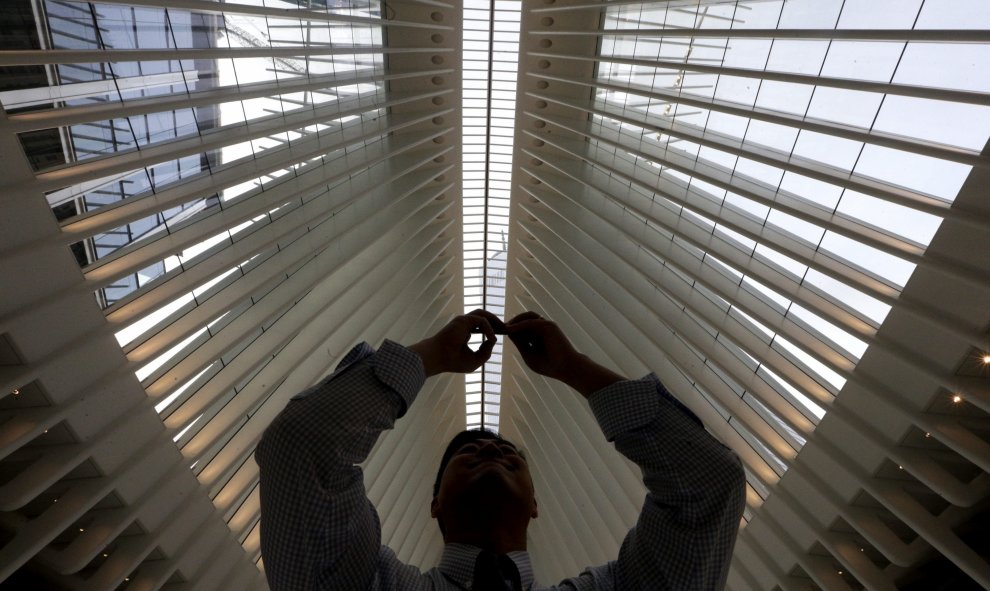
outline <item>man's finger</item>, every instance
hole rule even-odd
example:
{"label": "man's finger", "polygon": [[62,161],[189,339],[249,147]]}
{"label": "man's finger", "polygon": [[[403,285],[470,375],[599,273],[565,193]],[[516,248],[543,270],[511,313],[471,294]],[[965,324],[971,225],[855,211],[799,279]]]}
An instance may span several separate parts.
{"label": "man's finger", "polygon": [[495,340],[485,340],[480,346],[477,351],[469,351],[465,352],[470,356],[470,361],[465,360],[465,362],[469,364],[463,371],[468,372],[474,371],[486,363],[491,357],[495,344]]}
{"label": "man's finger", "polygon": [[495,334],[506,334],[505,329],[505,323],[493,313],[483,309],[476,309],[468,314],[468,316],[478,316],[486,319],[493,330]]}
{"label": "man's finger", "polygon": [[485,340],[480,346],[476,354],[478,356],[483,356],[486,361],[490,356],[493,350],[496,343],[497,342],[493,339],[489,340]]}
{"label": "man's finger", "polygon": [[485,316],[478,315],[473,312],[472,313],[461,317],[472,323],[470,328],[471,332],[479,332],[483,334],[485,338],[485,342],[491,341],[493,342],[497,340],[496,334],[488,320]]}
{"label": "man's finger", "polygon": [[507,336],[510,340],[524,357],[537,352],[542,346],[543,339],[539,329],[539,325],[545,326],[547,321],[537,320],[531,320],[529,321],[524,321],[508,327],[509,331]]}
{"label": "man's finger", "polygon": [[541,319],[540,315],[535,312],[531,311],[527,311],[520,314],[511,319],[506,325],[506,326],[525,321],[530,320]]}
{"label": "man's finger", "polygon": [[537,331],[551,323],[548,321],[538,318],[526,319],[519,321],[514,320],[507,324],[506,325],[507,334],[510,338],[521,333],[529,331]]}

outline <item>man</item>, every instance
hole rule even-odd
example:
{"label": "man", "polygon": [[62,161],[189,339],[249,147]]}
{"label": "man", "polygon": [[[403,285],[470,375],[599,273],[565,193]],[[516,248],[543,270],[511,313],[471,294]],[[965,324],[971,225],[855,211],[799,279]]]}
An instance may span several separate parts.
{"label": "man", "polygon": [[[272,590],[544,590],[534,579],[526,548],[526,528],[539,511],[527,462],[514,445],[489,432],[460,433],[446,450],[435,485],[431,513],[438,520],[446,546],[439,566],[425,573],[400,562],[392,551],[381,544],[378,514],[366,496],[359,467],[381,433],[402,416],[427,378],[443,372],[471,372],[488,360],[496,341],[495,327],[509,336],[530,370],[565,383],[587,399],[607,439],[642,469],[648,493],[640,518],[623,542],[618,559],[561,582],[559,589],[657,591],[723,588],[744,502],[744,475],[737,456],[706,433],[699,419],[671,396],[653,375],[629,381],[576,351],[557,325],[529,311],[504,324],[489,312],[480,310],[456,318],[436,334],[407,348],[387,340],[377,352],[365,343],[350,351],[333,375],[293,399],[267,430],[255,452],[261,475],[261,542],[267,576]],[[479,331],[485,340],[476,352],[468,346],[469,338]]]}

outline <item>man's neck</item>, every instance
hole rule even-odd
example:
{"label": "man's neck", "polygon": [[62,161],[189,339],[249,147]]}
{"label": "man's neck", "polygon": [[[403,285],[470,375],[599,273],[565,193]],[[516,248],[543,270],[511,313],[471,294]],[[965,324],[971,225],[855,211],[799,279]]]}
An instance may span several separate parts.
{"label": "man's neck", "polygon": [[445,543],[457,543],[470,545],[499,554],[505,554],[515,551],[526,551],[526,533],[524,528],[521,532],[517,530],[509,531],[506,527],[483,530],[449,530],[444,539]]}

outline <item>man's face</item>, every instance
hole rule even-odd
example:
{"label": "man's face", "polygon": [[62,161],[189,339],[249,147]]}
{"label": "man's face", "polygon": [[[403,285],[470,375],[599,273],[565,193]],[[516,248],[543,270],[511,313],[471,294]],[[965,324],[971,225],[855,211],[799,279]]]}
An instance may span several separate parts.
{"label": "man's face", "polygon": [[499,505],[529,512],[531,517],[536,517],[536,506],[533,485],[527,462],[514,445],[506,441],[492,438],[486,438],[468,442],[458,448],[451,457],[442,475],[439,493],[434,501],[432,513],[435,517],[444,503],[470,503],[483,510],[486,506]]}

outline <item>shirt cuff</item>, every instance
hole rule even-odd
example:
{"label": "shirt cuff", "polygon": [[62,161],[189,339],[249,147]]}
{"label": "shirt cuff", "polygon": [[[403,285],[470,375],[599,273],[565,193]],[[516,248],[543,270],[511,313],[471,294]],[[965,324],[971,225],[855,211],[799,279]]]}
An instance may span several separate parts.
{"label": "shirt cuff", "polygon": [[372,359],[371,363],[376,376],[381,382],[389,387],[401,397],[403,404],[398,416],[403,416],[408,408],[413,402],[426,380],[425,370],[420,356],[403,346],[386,339]]}
{"label": "shirt cuff", "polygon": [[703,424],[697,416],[669,393],[655,374],[651,373],[641,379],[619,381],[593,393],[589,398],[589,404],[607,440],[611,442],[619,435],[644,427],[654,421],[664,405],[672,405],[688,418],[702,428]]}

